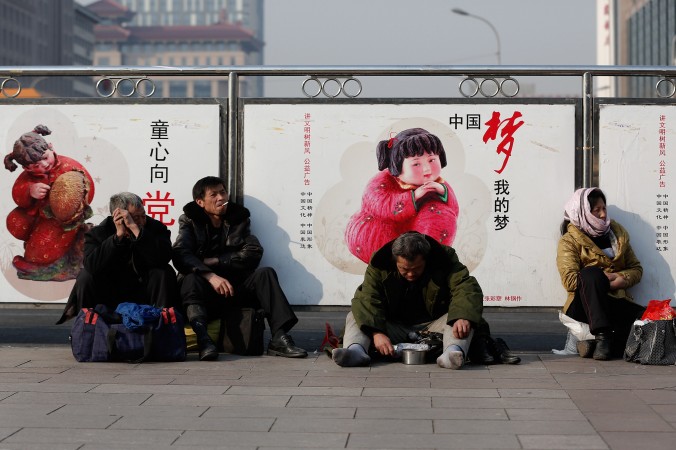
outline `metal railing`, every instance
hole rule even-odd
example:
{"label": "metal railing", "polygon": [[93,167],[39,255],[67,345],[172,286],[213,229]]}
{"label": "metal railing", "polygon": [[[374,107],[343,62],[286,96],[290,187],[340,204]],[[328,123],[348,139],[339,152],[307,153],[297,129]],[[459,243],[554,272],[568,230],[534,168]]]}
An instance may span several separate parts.
{"label": "metal railing", "polygon": [[[428,65],[424,66],[202,66],[198,67],[136,66],[34,66],[14,67],[0,66],[0,94],[10,98],[18,96],[22,88],[21,77],[60,77],[67,76],[100,77],[96,84],[96,93],[103,98],[111,98],[116,92],[124,98],[136,94],[140,97],[151,97],[155,92],[155,83],[151,77],[173,77],[212,76],[228,78],[228,89],[227,170],[229,174],[236,173],[237,164],[239,79],[248,76],[283,77],[306,77],[300,88],[304,97],[315,98],[321,93],[328,98],[335,98],[341,94],[348,98],[357,98],[362,92],[362,84],[358,77],[386,76],[391,77],[463,77],[458,87],[460,95],[469,98],[479,95],[490,98],[500,94],[511,99],[519,93],[520,85],[516,77],[544,76],[575,77],[581,79],[582,121],[582,186],[590,186],[592,181],[594,88],[594,77],[642,76],[659,77],[654,90],[656,97],[673,98],[676,91],[676,67],[668,66],[450,66]],[[230,192],[237,192],[238,177],[228,177]]]}

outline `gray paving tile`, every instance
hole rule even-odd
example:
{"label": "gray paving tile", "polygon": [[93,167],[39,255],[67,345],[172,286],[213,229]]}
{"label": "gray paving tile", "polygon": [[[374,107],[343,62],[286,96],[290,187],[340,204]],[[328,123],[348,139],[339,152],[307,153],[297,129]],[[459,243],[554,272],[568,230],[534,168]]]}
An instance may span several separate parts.
{"label": "gray paving tile", "polygon": [[406,407],[415,408],[429,408],[432,400],[428,397],[417,398],[413,397],[396,397],[392,396],[388,397],[337,397],[321,396],[317,397],[307,396],[293,396],[287,405],[290,407],[313,407],[324,408],[347,407],[358,407],[397,408],[406,405]]}
{"label": "gray paving tile", "polygon": [[572,390],[568,392],[571,398],[583,413],[596,412],[604,412],[631,411],[637,413],[649,413],[653,410],[643,402],[641,398],[636,395],[632,392],[624,390]]}
{"label": "gray paving tile", "polygon": [[451,435],[433,434],[412,435],[387,433],[383,434],[351,434],[346,448],[359,448],[416,449],[422,448],[449,449],[498,449],[521,448],[515,435],[497,435],[456,433]]}
{"label": "gray paving tile", "polygon": [[333,407],[329,409],[304,407],[271,407],[267,406],[261,407],[248,407],[244,406],[230,407],[219,407],[215,406],[210,408],[201,416],[205,418],[227,418],[234,417],[253,418],[270,417],[274,418],[293,417],[309,417],[314,418],[328,413],[333,418],[351,418],[355,417],[356,408],[340,407]]}
{"label": "gray paving tile", "polygon": [[519,439],[524,449],[548,449],[552,450],[567,449],[607,449],[608,447],[602,438],[597,435],[583,436],[561,435],[519,435]]}
{"label": "gray paving tile", "polygon": [[178,406],[234,406],[238,405],[247,406],[260,406],[281,407],[286,406],[290,398],[289,396],[276,396],[268,395],[264,396],[248,395],[183,395],[155,394],[142,404],[152,406],[167,406],[171,405]]}
{"label": "gray paving tile", "polygon": [[460,380],[444,378],[445,379],[433,378],[431,381],[431,387],[444,389],[449,388],[482,389],[522,389],[526,388],[535,389],[561,389],[561,386],[552,378],[529,378],[525,379],[513,378],[504,378],[500,377],[495,379],[486,379],[482,378],[476,379],[464,379]]}
{"label": "gray paving tile", "polygon": [[639,432],[600,432],[601,437],[607,442],[611,449],[616,450],[634,450],[638,449],[645,450],[673,450],[676,439],[676,433],[670,432],[671,433]]}
{"label": "gray paving tile", "polygon": [[2,373],[0,377],[3,383],[40,383],[50,379],[53,375],[49,374],[28,372],[12,372],[10,373]]}
{"label": "gray paving tile", "polygon": [[80,393],[88,391],[97,386],[94,384],[67,384],[45,383],[10,383],[0,382],[0,391],[7,392],[7,391],[22,392],[33,392],[56,393]]}
{"label": "gray paving tile", "polygon": [[585,415],[594,428],[598,431],[614,431],[657,432],[676,432],[675,428],[656,413],[651,413],[643,412],[637,413],[632,411],[620,412],[587,412]]}
{"label": "gray paving tile", "polygon": [[558,398],[569,398],[568,394],[562,389],[530,389],[526,388],[522,389],[499,388],[498,391],[500,397],[507,398],[517,397],[524,398],[545,398],[549,399]]}
{"label": "gray paving tile", "polygon": [[[305,387],[365,387],[369,383],[378,383],[379,378],[356,377],[338,377],[334,376],[330,377],[304,377],[301,382],[300,386]],[[420,382],[429,384],[429,379],[416,379]],[[391,378],[381,378],[385,380],[391,380]],[[406,378],[406,380],[413,380],[410,378]]]}
{"label": "gray paving tile", "polygon": [[232,386],[224,395],[236,395],[275,396],[285,395],[290,396],[358,396],[362,395],[362,388],[336,387],[277,387],[255,386]]}
{"label": "gray paving tile", "polygon": [[446,389],[404,388],[365,388],[362,395],[366,397],[371,396],[387,396],[416,397],[424,396],[435,397],[457,397],[472,398],[499,397],[498,389],[472,389],[450,388]]}
{"label": "gray paving tile", "polygon": [[[655,390],[635,389],[630,392],[643,400],[646,404],[653,405],[676,405],[676,391],[663,389]],[[672,383],[676,384],[673,380]],[[676,378],[672,379],[676,381]]]}
{"label": "gray paving tile", "polygon": [[115,442],[119,444],[125,444],[141,446],[150,445],[169,445],[179,437],[180,432],[163,430],[128,430],[122,433],[118,430],[82,429],[23,428],[0,443],[19,444],[24,444],[28,448],[35,444],[43,445],[52,443],[58,444],[98,442],[106,443]]}
{"label": "gray paving tile", "polygon": [[20,428],[18,427],[7,427],[4,426],[0,427],[0,445],[2,445],[2,440],[12,435],[20,430]]}
{"label": "gray paving tile", "polygon": [[443,434],[448,433],[452,434],[458,431],[469,434],[473,434],[528,435],[549,435],[553,434],[562,435],[587,435],[596,434],[596,432],[585,418],[575,421],[541,420],[516,421],[508,420],[434,420],[434,427],[435,433]]}
{"label": "gray paving tile", "polygon": [[676,408],[670,404],[664,405],[651,405],[651,407],[663,420],[676,425]]}
{"label": "gray paving tile", "polygon": [[79,393],[20,392],[12,396],[2,400],[1,404],[5,403],[22,404],[30,403],[39,404],[58,404],[62,405],[69,404],[100,404],[104,403],[118,405],[139,405],[151,396],[144,394],[101,394]]}
{"label": "gray paving tile", "polygon": [[571,421],[585,420],[585,416],[579,410],[573,409],[529,409],[507,408],[506,413],[510,420],[514,421],[525,420],[542,420]]}
{"label": "gray paving tile", "polygon": [[[33,413],[28,414],[21,414],[3,415],[1,419],[4,426],[38,429],[58,428],[63,429],[67,428],[72,429],[105,429],[115,422],[119,418],[114,416],[71,415],[40,415]],[[0,449],[2,444],[0,442]]]}
{"label": "gray paving tile", "polygon": [[402,433],[409,434],[423,433],[428,434],[433,432],[432,420],[426,419],[397,418],[395,419],[368,419],[364,418],[354,419],[343,419],[330,417],[328,418],[280,418],[276,420],[271,430],[273,432],[289,432],[293,433],[311,430],[313,432],[333,432],[338,431],[352,434],[355,433],[385,433],[398,434]]}
{"label": "gray paving tile", "polygon": [[480,409],[470,408],[410,408],[406,406],[400,406],[395,408],[383,408],[361,407],[357,408],[355,417],[359,419],[365,418],[382,419],[393,419],[397,418],[416,419],[451,419],[486,420],[510,420],[504,409],[495,408],[495,409],[484,408]]}
{"label": "gray paving tile", "polygon": [[265,432],[269,431],[275,419],[273,418],[228,418],[228,420],[222,420],[222,418],[212,418],[196,417],[188,418],[177,416],[166,416],[162,417],[148,416],[134,416],[130,417],[124,417],[116,421],[109,429],[128,430],[199,430],[255,432]]}
{"label": "gray paving tile", "polygon": [[656,375],[649,376],[643,375],[628,375],[608,374],[604,377],[601,377],[596,374],[559,374],[554,376],[558,382],[563,388],[571,390],[578,389],[624,389],[629,390],[634,389],[639,386],[644,390],[669,388],[674,386],[674,376]]}
{"label": "gray paving tile", "polygon": [[578,409],[577,405],[570,399],[525,398],[432,398],[432,406],[436,408],[502,408],[506,409],[511,408],[520,409],[524,408],[529,409],[553,409],[557,410],[566,409]]}
{"label": "gray paving tile", "polygon": [[[53,443],[45,444],[40,444],[30,443],[30,450],[79,450],[83,448],[81,443],[57,444]],[[26,444],[14,444],[3,442],[0,445],[0,449],[5,450],[26,450],[27,448]]]}
{"label": "gray paving tile", "polygon": [[193,406],[183,405],[179,408],[173,406],[151,406],[145,405],[139,406],[113,405],[105,403],[86,405],[81,404],[75,405],[71,404],[65,405],[50,413],[55,416],[69,416],[88,415],[93,416],[97,415],[125,417],[132,416],[163,417],[172,417],[174,416],[183,417],[187,419],[202,416],[209,408],[205,406]]}
{"label": "gray paving tile", "polygon": [[180,385],[151,385],[115,384],[102,384],[90,390],[89,393],[100,394],[123,394],[127,393],[142,394],[165,394],[188,395],[221,395],[227,391],[228,386],[202,386]]}
{"label": "gray paving tile", "polygon": [[204,431],[186,431],[173,445],[179,446],[183,445],[200,446],[217,446],[225,443],[229,446],[247,446],[251,445],[260,446],[304,448],[345,447],[348,437],[347,433],[284,433],[234,432]]}

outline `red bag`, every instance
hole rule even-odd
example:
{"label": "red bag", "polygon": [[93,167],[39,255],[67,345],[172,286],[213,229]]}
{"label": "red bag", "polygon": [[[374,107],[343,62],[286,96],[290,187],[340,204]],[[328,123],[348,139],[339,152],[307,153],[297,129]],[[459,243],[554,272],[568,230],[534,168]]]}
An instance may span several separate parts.
{"label": "red bag", "polygon": [[670,306],[671,299],[667,299],[663,300],[650,300],[643,315],[642,314],[641,320],[672,320],[676,315],[676,310]]}

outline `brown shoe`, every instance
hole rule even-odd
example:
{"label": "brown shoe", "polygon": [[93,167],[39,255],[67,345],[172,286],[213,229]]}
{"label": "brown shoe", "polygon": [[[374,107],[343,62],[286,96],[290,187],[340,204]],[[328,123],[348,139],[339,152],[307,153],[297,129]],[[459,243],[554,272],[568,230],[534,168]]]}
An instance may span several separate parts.
{"label": "brown shoe", "polygon": [[581,340],[577,342],[577,350],[580,357],[585,358],[591,358],[594,353],[596,345],[596,340]]}

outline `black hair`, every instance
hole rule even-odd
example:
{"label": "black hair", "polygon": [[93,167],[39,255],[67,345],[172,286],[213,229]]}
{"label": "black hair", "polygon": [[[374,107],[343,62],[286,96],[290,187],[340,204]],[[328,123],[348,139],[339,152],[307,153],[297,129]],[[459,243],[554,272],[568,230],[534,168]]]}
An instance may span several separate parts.
{"label": "black hair", "polygon": [[18,167],[12,160],[15,160],[24,167],[35,163],[43,159],[46,151],[51,149],[51,145],[42,137],[51,134],[51,130],[45,125],[37,125],[33,131],[23,134],[14,144],[13,151],[4,157],[4,164],[6,169],[12,172]]}
{"label": "black hair", "polygon": [[439,156],[441,167],[445,167],[447,163],[445,150],[439,138],[435,135],[422,128],[411,128],[401,132],[391,139],[380,141],[377,146],[376,152],[378,163],[378,169],[383,170],[387,168],[392,176],[399,176],[401,172],[404,159],[414,156],[421,156],[426,152]]}
{"label": "black hair", "polygon": [[415,260],[417,256],[421,255],[425,260],[430,252],[431,246],[424,235],[415,231],[411,231],[404,233],[395,239],[392,245],[392,255],[394,258],[401,257],[409,261]]}
{"label": "black hair", "polygon": [[203,199],[206,193],[207,189],[222,186],[225,188],[225,184],[224,180],[218,177],[212,176],[207,176],[197,181],[193,187],[192,192],[193,200]]}

